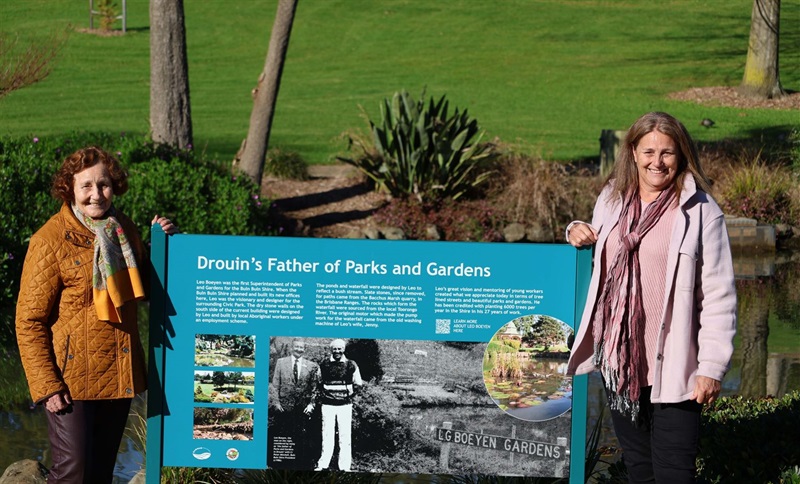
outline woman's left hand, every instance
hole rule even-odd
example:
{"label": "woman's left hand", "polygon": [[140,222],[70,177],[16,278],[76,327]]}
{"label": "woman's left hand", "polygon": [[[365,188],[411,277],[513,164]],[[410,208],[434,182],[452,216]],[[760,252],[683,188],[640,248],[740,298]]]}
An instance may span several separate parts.
{"label": "woman's left hand", "polygon": [[721,385],[720,381],[704,376],[697,376],[696,381],[695,388],[689,400],[694,400],[701,404],[706,403],[710,404],[718,398],[721,390]]}
{"label": "woman's left hand", "polygon": [[179,233],[179,230],[176,225],[171,222],[170,220],[165,217],[160,216],[156,214],[151,224],[151,225],[155,224],[159,224],[164,232],[169,235]]}

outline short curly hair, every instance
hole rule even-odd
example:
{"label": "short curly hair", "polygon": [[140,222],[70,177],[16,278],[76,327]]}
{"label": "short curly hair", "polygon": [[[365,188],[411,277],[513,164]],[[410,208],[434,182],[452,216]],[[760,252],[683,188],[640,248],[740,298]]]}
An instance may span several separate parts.
{"label": "short curly hair", "polygon": [[91,146],[79,150],[66,157],[59,170],[54,176],[51,192],[54,197],[68,203],[75,202],[74,189],[74,179],[76,174],[99,163],[105,164],[112,181],[112,190],[115,197],[124,194],[128,189],[127,174],[117,159],[99,147]]}

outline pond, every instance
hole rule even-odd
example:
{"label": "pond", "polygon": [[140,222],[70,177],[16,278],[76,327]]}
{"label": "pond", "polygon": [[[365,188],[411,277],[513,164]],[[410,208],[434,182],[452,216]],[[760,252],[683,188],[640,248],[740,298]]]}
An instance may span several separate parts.
{"label": "pond", "polygon": [[498,406],[508,414],[519,419],[530,421],[542,421],[551,419],[563,414],[571,408],[572,402],[572,379],[566,376],[566,360],[562,359],[540,358],[533,358],[522,363],[522,375],[516,378],[493,378],[486,372],[484,380],[489,394]]}
{"label": "pond", "polygon": [[[731,369],[723,382],[723,394],[753,397],[768,395],[780,396],[791,390],[800,388],[800,252],[753,257],[735,256],[735,265],[739,303],[739,325]],[[0,441],[0,469],[5,469],[9,464],[22,459],[37,459],[49,465],[46,422],[41,409],[9,409],[0,410],[0,433],[4,436]],[[136,438],[135,432],[127,430],[115,472],[120,481],[127,482],[139,468],[142,457],[133,444]],[[590,378],[589,399],[589,427],[597,420],[604,397],[599,379],[594,373]],[[530,406],[519,410],[546,408],[548,413],[527,417],[537,419],[548,416],[551,411],[546,405],[551,401],[571,401],[571,388],[559,383],[553,393],[563,386],[563,398],[552,400],[549,386],[542,404]],[[610,423],[604,420],[604,443],[615,445]],[[137,397],[134,405],[143,408],[144,400]],[[556,364],[554,373],[561,372]],[[129,427],[136,421],[130,418]],[[561,411],[557,407],[553,413]]]}

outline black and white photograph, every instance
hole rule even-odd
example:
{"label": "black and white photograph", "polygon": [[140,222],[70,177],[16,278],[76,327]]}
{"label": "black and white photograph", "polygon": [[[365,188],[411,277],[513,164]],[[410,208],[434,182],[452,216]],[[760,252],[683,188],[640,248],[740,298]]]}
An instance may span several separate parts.
{"label": "black and white photograph", "polygon": [[253,368],[255,364],[255,335],[229,335],[207,334],[197,334],[195,338],[195,365],[202,367],[232,367]]}
{"label": "black and white photograph", "polygon": [[568,441],[571,425],[569,412],[543,421],[530,421],[513,417],[500,408],[487,390],[483,372],[487,343],[477,342],[272,337],[270,341],[270,368],[268,465],[272,468],[347,470],[357,472],[472,473],[476,474],[566,476],[569,468]]}
{"label": "black and white photograph", "polygon": [[498,407],[513,417],[529,421],[545,421],[559,416],[571,410],[572,404],[572,378],[566,375],[567,363],[569,356],[569,340],[574,336],[571,327],[558,319],[545,315],[526,315],[510,321],[497,331],[488,344],[484,356],[483,373],[487,391]]}

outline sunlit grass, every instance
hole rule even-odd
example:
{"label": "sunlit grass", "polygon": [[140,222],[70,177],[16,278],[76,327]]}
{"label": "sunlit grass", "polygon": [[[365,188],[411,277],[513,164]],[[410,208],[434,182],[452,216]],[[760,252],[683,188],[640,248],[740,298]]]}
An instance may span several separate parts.
{"label": "sunlit grass", "polygon": [[[310,163],[329,163],[345,146],[339,134],[365,125],[359,106],[375,116],[380,100],[403,88],[417,95],[425,86],[429,95],[447,95],[453,105],[468,109],[487,132],[527,153],[558,160],[598,156],[601,129],[624,129],[641,113],[654,109],[670,111],[684,121],[699,140],[759,137],[764,130],[780,131],[798,123],[797,112],[703,106],[666,99],[668,93],[693,87],[738,85],[746,58],[752,0],[629,2],[540,0],[429,2],[402,0],[332,0],[299,3],[273,127],[272,144],[298,153]],[[0,100],[0,124],[8,134],[57,134],[79,129],[147,133],[149,106],[148,0],[128,0],[128,34],[104,38],[73,31],[49,79]],[[196,148],[230,161],[246,134],[252,102],[251,91],[263,66],[276,3],[272,2],[189,2],[185,3],[192,109]],[[30,0],[3,4],[3,29],[28,37],[42,36],[71,24],[80,29],[88,26],[87,5],[66,0]],[[780,73],[785,88],[800,90],[800,3],[783,1],[781,14]],[[705,129],[698,122],[707,116],[717,121],[714,129]]]}

